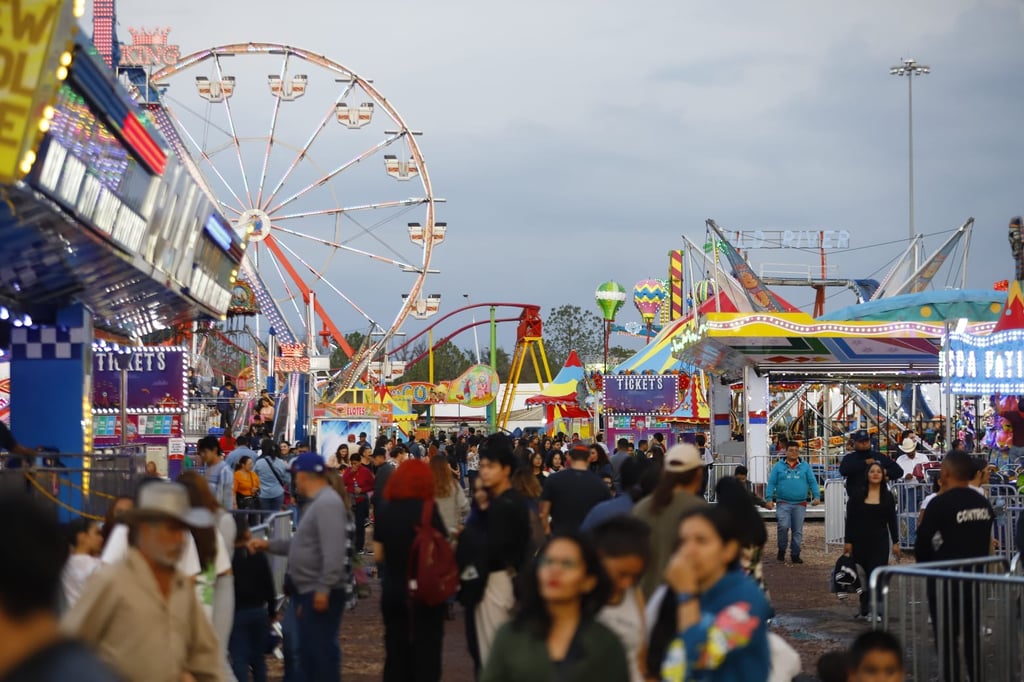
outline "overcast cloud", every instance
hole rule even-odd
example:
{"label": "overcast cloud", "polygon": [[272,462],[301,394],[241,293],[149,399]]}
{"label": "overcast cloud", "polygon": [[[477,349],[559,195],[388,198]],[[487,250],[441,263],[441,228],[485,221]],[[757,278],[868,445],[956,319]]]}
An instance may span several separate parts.
{"label": "overcast cloud", "polygon": [[[645,277],[666,277],[666,251],[679,246],[681,233],[703,242],[705,217],[731,229],[848,229],[854,248],[907,239],[907,86],[886,71],[904,55],[932,66],[933,74],[914,81],[917,227],[925,233],[953,230],[970,215],[977,219],[967,284],[980,289],[1013,274],[1004,230],[1010,216],[1024,212],[1022,103],[1024,5],[1017,0],[935,0],[908,2],[602,1],[529,0],[509,3],[452,0],[348,3],[322,1],[188,0],[166,3],[119,0],[119,34],[127,42],[127,26],[169,25],[185,53],[215,44],[267,40],[316,50],[371,79],[422,136],[420,141],[449,231],[432,264],[443,271],[425,291],[443,293],[449,311],[466,291],[476,300],[532,301],[548,309],[568,301],[594,310],[593,289],[602,280],[615,279],[628,287]],[[842,276],[862,277],[874,274],[906,245],[898,243],[831,255]],[[811,262],[806,256],[782,250],[754,252],[753,262]],[[398,307],[395,294],[359,293],[366,306],[384,311]],[[850,292],[836,292],[829,307],[853,304]],[[809,292],[779,292],[806,306]],[[945,237],[927,239],[930,253]],[[630,305],[621,318],[639,318]]]}

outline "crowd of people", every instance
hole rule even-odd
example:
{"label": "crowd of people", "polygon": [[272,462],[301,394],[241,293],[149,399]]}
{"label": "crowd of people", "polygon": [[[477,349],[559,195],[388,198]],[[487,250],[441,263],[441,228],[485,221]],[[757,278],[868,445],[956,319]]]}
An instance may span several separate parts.
{"label": "crowd of people", "polygon": [[[265,652],[272,621],[281,620],[286,682],[341,679],[339,629],[346,606],[353,604],[355,564],[374,561],[381,581],[385,682],[441,680],[446,617],[464,611],[466,649],[479,680],[789,680],[800,671],[799,656],[769,628],[774,612],[762,568],[768,532],[755,506],[775,507],[778,520],[778,561],[800,562],[804,510],[822,499],[818,483],[794,446],[771,469],[762,499],[753,493],[743,466],[711,483],[716,504],[707,504],[708,455],[697,439],[666,448],[662,439],[634,444],[621,439],[610,454],[601,440],[464,435],[422,443],[350,438],[326,460],[306,447],[240,435],[226,454],[215,437],[202,438],[196,446],[204,471],[186,470],[174,483],[153,475],[142,480],[134,497],[114,499],[104,521],[75,520],[55,542],[25,549],[32,576],[5,564],[5,585],[40,584],[57,599],[23,603],[9,588],[0,599],[0,628],[39,617],[39,638],[4,658],[0,636],[0,679],[52,679],[73,664],[85,680],[266,680]],[[840,465],[849,490],[845,552],[868,573],[900,553],[894,502],[886,482],[920,472],[908,447],[896,462],[872,449],[865,434],[854,434],[855,446]],[[938,478],[943,493],[925,500],[915,548],[918,560],[982,557],[989,549],[993,511],[976,489],[980,469],[970,457],[955,451],[944,458]],[[902,679],[901,647],[882,632],[860,638],[842,661],[849,679]],[[458,588],[440,599],[426,599],[417,584],[424,528],[448,543]],[[289,539],[254,539],[249,530],[261,513],[295,509],[297,521]],[[282,604],[266,554],[288,557]],[[45,514],[27,505],[31,528],[52,536]],[[970,636],[970,623],[935,635],[940,643]],[[10,551],[33,540],[8,528]],[[869,618],[870,593],[864,589],[860,614]],[[872,677],[870,671],[885,668],[891,677]]]}

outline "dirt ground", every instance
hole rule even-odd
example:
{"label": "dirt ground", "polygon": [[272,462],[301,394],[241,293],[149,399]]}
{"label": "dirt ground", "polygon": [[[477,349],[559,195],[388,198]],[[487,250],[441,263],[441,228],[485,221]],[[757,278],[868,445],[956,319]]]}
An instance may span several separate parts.
{"label": "dirt ground", "polygon": [[[829,592],[829,574],[842,548],[834,547],[826,553],[823,522],[809,521],[805,524],[802,556],[804,565],[777,562],[776,528],[774,522],[768,522],[769,541],[765,551],[765,573],[777,615],[774,628],[800,653],[805,673],[814,673],[818,657],[828,651],[845,648],[867,625],[853,618],[859,609],[855,598],[842,601]],[[379,584],[372,580],[372,596],[344,615],[341,634],[343,679],[347,682],[380,682],[383,669],[383,624],[378,606]],[[472,679],[472,664],[465,647],[464,624],[461,609],[456,609],[456,620],[446,622],[443,659],[443,682],[466,682]],[[282,670],[279,662],[271,661],[271,680],[282,680]]]}

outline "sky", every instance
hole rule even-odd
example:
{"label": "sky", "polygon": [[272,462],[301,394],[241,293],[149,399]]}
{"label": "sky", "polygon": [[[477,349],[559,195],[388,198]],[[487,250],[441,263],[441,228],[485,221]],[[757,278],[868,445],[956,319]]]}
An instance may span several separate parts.
{"label": "sky", "polygon": [[[253,41],[277,42],[319,52],[372,81],[418,136],[448,234],[435,252],[425,292],[442,294],[442,311],[451,311],[469,293],[470,300],[536,303],[545,311],[567,302],[598,312],[592,298],[597,284],[612,278],[630,289],[637,280],[667,276],[667,251],[681,246],[681,234],[703,243],[706,217],[729,229],[842,229],[850,231],[850,250],[829,252],[828,264],[839,277],[880,277],[908,240],[907,81],[887,73],[903,57],[913,57],[933,70],[913,83],[916,226],[931,252],[968,217],[976,218],[967,278],[969,288],[985,288],[1013,274],[1005,228],[1010,217],[1024,212],[1020,166],[1024,148],[1021,132],[1024,6],[1019,0],[938,0],[837,2],[787,1],[553,0],[492,3],[457,0],[366,2],[228,0],[163,3],[118,0],[120,40],[129,41],[128,26],[169,26],[184,55],[207,46]],[[345,253],[322,267],[373,319],[389,319],[399,307],[398,294],[409,278]],[[340,191],[345,205],[415,195],[414,182],[395,190],[378,168]],[[405,235],[405,213],[392,221],[402,229],[376,234],[395,246],[389,251],[364,232],[354,234],[351,246],[415,259]],[[787,250],[751,251],[753,264],[812,264],[817,255]],[[364,324],[339,297],[324,293],[321,299],[345,332]],[[245,106],[240,96],[235,117],[265,131],[272,108]],[[852,292],[830,291],[829,309],[854,304]],[[322,109],[334,95],[312,88],[303,99]],[[802,288],[778,292],[807,307],[813,294]],[[960,282],[944,270],[935,281],[940,288]],[[332,147],[317,153],[324,168],[334,163]],[[619,320],[638,320],[639,314],[628,305]],[[410,322],[405,331],[416,332],[423,323]],[[287,130],[301,138],[309,128]]]}

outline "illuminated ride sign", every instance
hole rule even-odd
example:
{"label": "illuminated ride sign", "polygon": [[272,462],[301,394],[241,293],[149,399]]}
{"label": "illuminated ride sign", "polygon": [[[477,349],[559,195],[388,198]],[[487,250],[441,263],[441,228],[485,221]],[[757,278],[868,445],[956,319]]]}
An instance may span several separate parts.
{"label": "illuminated ride sign", "polygon": [[66,76],[71,55],[68,51],[73,28],[84,7],[84,1],[66,2],[59,0],[10,0],[0,3],[0,182],[13,182],[28,172],[35,160],[34,148],[46,124],[44,113],[59,80]]}
{"label": "illuminated ride sign", "polygon": [[180,58],[181,54],[179,45],[168,44],[167,38],[171,29],[167,27],[148,31],[144,28],[129,28],[128,30],[132,37],[132,45],[121,44],[121,57],[119,67],[160,67],[174,65]]}
{"label": "illuminated ride sign", "polygon": [[788,248],[801,249],[816,248],[837,250],[836,249],[850,249],[850,231],[841,229],[837,230],[756,230],[738,231],[729,235],[733,238],[734,247],[741,250],[758,249],[781,249]]}
{"label": "illuminated ride sign", "polygon": [[940,352],[940,370],[944,378],[944,384],[951,393],[968,395],[1005,394],[1024,394],[1024,330],[1008,330],[984,336],[976,336],[954,333],[950,334],[948,348]]}

